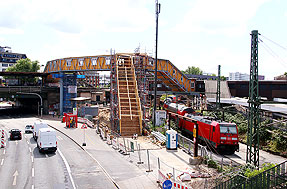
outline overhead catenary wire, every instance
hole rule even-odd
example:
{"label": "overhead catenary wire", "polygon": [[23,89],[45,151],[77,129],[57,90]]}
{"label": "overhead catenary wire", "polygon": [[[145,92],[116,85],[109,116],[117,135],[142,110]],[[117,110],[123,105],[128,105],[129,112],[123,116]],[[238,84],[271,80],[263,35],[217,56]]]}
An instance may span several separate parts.
{"label": "overhead catenary wire", "polygon": [[277,59],[277,60],[282,66],[287,67],[286,64],[287,66],[287,62],[281,57],[270,48],[263,40],[259,38],[259,41],[261,45],[266,51],[268,53],[276,59]]}
{"label": "overhead catenary wire", "polygon": [[262,37],[268,40],[279,47],[285,50],[286,52],[287,50],[287,48],[272,40],[261,34]]}

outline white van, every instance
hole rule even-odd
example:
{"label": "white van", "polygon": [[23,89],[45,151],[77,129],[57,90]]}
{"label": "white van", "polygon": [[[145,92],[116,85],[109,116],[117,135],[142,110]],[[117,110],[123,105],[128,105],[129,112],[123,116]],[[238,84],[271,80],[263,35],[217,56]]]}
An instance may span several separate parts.
{"label": "white van", "polygon": [[50,128],[40,128],[38,132],[37,147],[39,148],[39,152],[49,151],[51,152],[55,152],[57,149],[57,144],[56,131],[54,129]]}
{"label": "white van", "polygon": [[36,141],[38,136],[38,132],[41,127],[42,128],[48,128],[48,125],[46,123],[40,122],[34,122],[33,129],[33,136]]}

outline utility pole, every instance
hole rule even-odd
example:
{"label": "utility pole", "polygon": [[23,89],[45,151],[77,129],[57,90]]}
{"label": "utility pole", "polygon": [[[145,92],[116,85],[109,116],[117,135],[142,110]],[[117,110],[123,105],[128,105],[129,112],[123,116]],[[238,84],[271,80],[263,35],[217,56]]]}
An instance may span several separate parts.
{"label": "utility pole", "polygon": [[158,16],[160,12],[160,3],[159,5],[158,0],[156,0],[156,41],[155,58],[155,74],[154,79],[155,77],[154,84],[154,99],[153,116],[154,120],[153,121],[154,128],[155,128],[156,120],[156,115],[157,101],[156,103],[157,99],[156,100],[157,96],[157,60],[158,62],[157,57],[158,40]]}
{"label": "utility pole", "polygon": [[216,101],[216,108],[219,109],[220,107],[220,81],[221,77],[220,79],[221,75],[221,65],[218,65],[218,71],[217,86]]}
{"label": "utility pole", "polygon": [[259,131],[260,119],[259,115],[260,103],[259,93],[258,72],[258,30],[253,30],[251,36],[251,54],[250,71],[249,92],[249,101],[248,99],[249,107],[248,128],[247,146],[246,159],[246,163],[249,163],[255,165],[258,169],[259,165]]}

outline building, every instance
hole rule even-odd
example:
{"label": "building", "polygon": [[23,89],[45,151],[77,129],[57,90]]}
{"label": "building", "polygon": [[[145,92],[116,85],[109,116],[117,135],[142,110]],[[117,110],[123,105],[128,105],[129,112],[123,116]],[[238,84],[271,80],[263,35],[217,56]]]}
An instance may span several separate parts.
{"label": "building", "polygon": [[287,76],[285,75],[286,74],[282,75],[274,77],[274,80],[287,80]]}
{"label": "building", "polygon": [[1,47],[0,45],[0,70],[1,72],[6,70],[7,68],[16,64],[17,60],[22,59],[23,59],[27,58],[26,54],[14,53],[12,51],[10,47]]}
{"label": "building", "polygon": [[[229,73],[229,77],[228,80],[237,81],[249,81],[250,77],[250,75],[248,74],[246,74],[238,72],[231,72],[233,73]],[[261,75],[258,75],[258,79],[261,80],[265,80],[265,76]]]}

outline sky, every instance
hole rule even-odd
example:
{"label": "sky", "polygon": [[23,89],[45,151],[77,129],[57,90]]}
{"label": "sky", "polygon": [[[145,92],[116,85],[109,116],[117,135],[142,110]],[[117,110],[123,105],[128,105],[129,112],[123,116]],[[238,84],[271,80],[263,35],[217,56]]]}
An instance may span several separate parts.
{"label": "sky", "polygon": [[[260,75],[264,75],[269,80],[287,71],[287,0],[281,0],[189,0],[158,0],[161,5],[161,10],[159,15],[158,58],[169,60],[182,71],[194,65],[207,73],[217,73],[218,65],[221,65],[221,75],[229,76],[229,72],[239,72],[249,74],[251,46],[251,38],[250,34],[252,30],[258,30],[260,34],[259,39],[258,62]],[[47,1],[31,0],[1,0],[0,23],[0,46],[10,46],[13,52],[24,53],[32,60],[38,60],[41,64],[45,65],[47,61],[67,57],[88,56],[110,54],[110,49],[114,49],[116,53],[133,53],[136,48],[140,47],[142,53],[147,53],[155,57],[155,0],[85,0],[81,1],[71,0],[51,0]]]}

